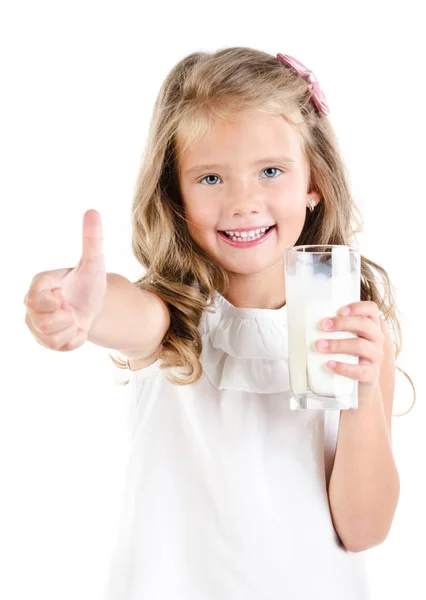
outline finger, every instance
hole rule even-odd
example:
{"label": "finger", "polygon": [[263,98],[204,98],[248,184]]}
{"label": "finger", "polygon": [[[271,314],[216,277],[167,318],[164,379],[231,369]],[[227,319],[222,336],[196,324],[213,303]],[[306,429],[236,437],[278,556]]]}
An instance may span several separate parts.
{"label": "finger", "polygon": [[41,292],[51,292],[57,288],[61,289],[63,277],[73,269],[71,268],[64,268],[55,270],[37,273],[33,278],[30,284],[29,289],[24,299],[25,305],[30,304],[34,310],[34,303],[39,296]]}
{"label": "finger", "polygon": [[361,301],[359,302],[352,303],[340,308],[338,314],[346,316],[350,315],[353,316],[364,316],[372,319],[375,324],[380,328],[380,314],[379,309],[377,303],[370,301]]}
{"label": "finger", "polygon": [[37,291],[30,289],[24,300],[24,302],[27,308],[28,312],[33,313],[54,312],[63,306],[64,300],[62,290],[61,288],[56,288],[52,290],[46,289],[37,292]]}
{"label": "finger", "polygon": [[87,334],[81,330],[74,324],[69,327],[66,327],[60,331],[47,335],[40,334],[34,327],[30,320],[27,324],[35,339],[39,344],[48,349],[68,351],[82,345],[87,338]]}
{"label": "finger", "polygon": [[84,214],[83,221],[83,246],[81,262],[87,261],[89,263],[103,258],[103,234],[101,218],[98,212],[94,209],[90,209]]}
{"label": "finger", "polygon": [[[347,317],[339,316],[323,320],[320,324],[321,329],[327,331],[337,331],[352,332],[375,343],[381,340],[383,336],[381,329],[378,329],[374,322],[369,318],[365,316],[351,316]],[[331,326],[328,326],[328,321],[331,321]]]}
{"label": "finger", "polygon": [[357,337],[358,338],[338,339],[325,339],[317,340],[316,345],[316,349],[322,353],[335,354],[345,354],[357,356],[370,362],[376,361],[380,358],[380,354],[376,346],[366,339],[365,338]]}
{"label": "finger", "polygon": [[375,370],[375,366],[367,363],[363,364],[355,365],[347,363],[333,361],[335,366],[332,369],[331,366],[327,361],[327,366],[334,373],[348,377],[358,381],[364,383],[371,381],[374,377]]}
{"label": "finger", "polygon": [[37,334],[46,336],[60,331],[71,326],[71,325],[75,323],[75,319],[70,311],[59,310],[54,313],[45,313],[39,314],[35,317],[30,314],[28,316],[28,320],[30,321],[33,328]]}
{"label": "finger", "polygon": [[38,330],[35,327],[33,322],[27,313],[25,318],[25,322],[37,342],[38,343],[44,347],[49,348],[50,348],[49,343],[49,336],[42,333]]}
{"label": "finger", "polygon": [[80,329],[72,340],[66,343],[61,347],[57,350],[64,352],[67,351],[71,351],[79,347],[85,343],[87,341],[88,337],[87,333],[81,330]]}
{"label": "finger", "polygon": [[68,351],[83,344],[87,338],[87,334],[83,331],[78,329],[76,325],[70,327],[49,336],[49,340],[50,348],[59,351]]}

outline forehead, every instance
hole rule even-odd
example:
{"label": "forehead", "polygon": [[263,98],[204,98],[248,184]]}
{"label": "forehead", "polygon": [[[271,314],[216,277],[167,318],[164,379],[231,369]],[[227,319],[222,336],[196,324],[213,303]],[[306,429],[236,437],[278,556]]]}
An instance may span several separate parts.
{"label": "forehead", "polygon": [[225,160],[254,159],[270,155],[284,155],[290,157],[296,162],[300,162],[304,159],[300,134],[290,125],[282,115],[273,115],[256,111],[244,111],[222,119],[218,119],[198,128],[198,133],[182,130],[177,138],[177,144],[179,164],[182,169],[190,168],[193,164],[203,162],[221,162]]}

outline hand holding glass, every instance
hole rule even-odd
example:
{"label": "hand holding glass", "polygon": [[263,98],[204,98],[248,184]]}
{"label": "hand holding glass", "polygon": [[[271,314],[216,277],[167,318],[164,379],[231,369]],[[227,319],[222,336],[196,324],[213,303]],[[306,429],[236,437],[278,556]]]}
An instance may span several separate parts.
{"label": "hand holding glass", "polygon": [[358,381],[335,373],[325,364],[330,360],[358,365],[358,356],[338,354],[324,354],[318,351],[315,345],[318,339],[340,339],[357,337],[355,333],[342,331],[326,332],[320,327],[323,319],[336,316],[338,310],[350,303],[360,301],[360,254],[358,248],[352,246],[336,245],[310,245],[287,248],[285,259],[285,276],[289,345],[289,365],[291,397],[290,406],[291,410],[310,409],[358,409]]}

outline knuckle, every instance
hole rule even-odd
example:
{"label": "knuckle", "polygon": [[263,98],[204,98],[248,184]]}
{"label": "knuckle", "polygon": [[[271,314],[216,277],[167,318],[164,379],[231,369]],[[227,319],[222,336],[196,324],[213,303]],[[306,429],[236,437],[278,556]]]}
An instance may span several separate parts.
{"label": "knuckle", "polygon": [[341,316],[334,318],[334,323],[333,327],[334,329],[343,330],[346,328],[347,324],[347,317]]}
{"label": "knuckle", "polygon": [[37,324],[37,328],[41,333],[46,334],[48,333],[51,327],[51,319],[41,318]]}
{"label": "knuckle", "polygon": [[368,351],[369,341],[364,338],[358,337],[357,340],[357,347],[360,353],[365,353]]}
{"label": "knuckle", "polygon": [[366,301],[366,306],[368,309],[368,310],[372,315],[377,316],[379,313],[379,308],[376,302],[369,300],[371,301]]}
{"label": "knuckle", "polygon": [[35,290],[29,290],[27,299],[26,304],[29,309],[33,311],[36,310],[39,304],[40,300],[40,294],[33,291]]}
{"label": "knuckle", "polygon": [[27,293],[26,299],[24,303],[28,310],[29,307],[30,309],[33,303],[33,295],[31,291],[31,289],[29,289],[29,291]]}
{"label": "knuckle", "polygon": [[72,338],[69,340],[61,346],[61,347],[57,349],[62,352],[68,352],[72,350],[77,348],[80,344],[78,345],[75,344],[74,339],[75,338]]}
{"label": "knuckle", "polygon": [[77,329],[75,325],[67,330],[57,334],[57,339],[56,350],[63,351],[68,351],[74,348],[73,343],[77,333]]}
{"label": "knuckle", "polygon": [[46,272],[40,272],[36,274],[35,274],[32,279],[30,285],[30,290],[43,279],[46,274]]}
{"label": "knuckle", "polygon": [[59,349],[63,344],[64,342],[62,338],[61,340],[61,336],[58,332],[58,334],[54,334],[50,337],[50,341],[51,347],[55,349]]}
{"label": "knuckle", "polygon": [[367,380],[369,377],[370,372],[370,368],[367,366],[363,365],[360,369],[360,375],[362,380]]}

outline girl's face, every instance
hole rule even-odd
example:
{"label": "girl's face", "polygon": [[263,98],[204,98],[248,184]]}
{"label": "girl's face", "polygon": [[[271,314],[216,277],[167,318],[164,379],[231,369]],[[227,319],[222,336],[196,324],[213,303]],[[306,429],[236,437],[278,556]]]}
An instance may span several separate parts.
{"label": "girl's face", "polygon": [[[303,228],[308,200],[312,197],[318,204],[319,196],[314,193],[308,194],[307,165],[296,133],[284,118],[255,112],[239,113],[235,121],[218,121],[213,128],[205,137],[191,145],[181,156],[179,167],[179,181],[189,232],[194,241],[229,272],[238,275],[255,275],[267,270],[273,277],[275,270],[283,269],[284,249],[295,244]],[[226,242],[219,231],[254,230],[274,225],[270,233],[257,244],[248,247]]]}

